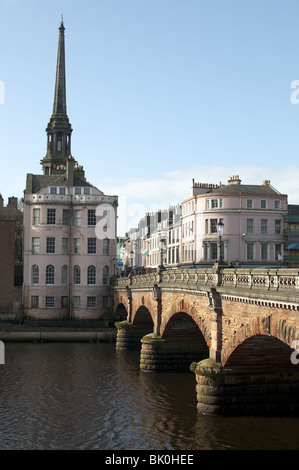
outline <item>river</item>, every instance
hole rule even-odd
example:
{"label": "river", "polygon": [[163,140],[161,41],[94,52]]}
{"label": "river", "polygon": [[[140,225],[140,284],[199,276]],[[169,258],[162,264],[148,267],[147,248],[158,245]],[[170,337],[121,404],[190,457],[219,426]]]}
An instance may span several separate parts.
{"label": "river", "polygon": [[144,373],[139,370],[139,352],[130,351],[117,352],[113,343],[6,343],[5,348],[5,364],[0,366],[0,450],[164,450],[247,450],[262,449],[267,450],[290,449],[299,450],[299,418],[283,417],[264,418],[248,417],[216,417],[199,415],[196,408],[195,378],[193,373]]}

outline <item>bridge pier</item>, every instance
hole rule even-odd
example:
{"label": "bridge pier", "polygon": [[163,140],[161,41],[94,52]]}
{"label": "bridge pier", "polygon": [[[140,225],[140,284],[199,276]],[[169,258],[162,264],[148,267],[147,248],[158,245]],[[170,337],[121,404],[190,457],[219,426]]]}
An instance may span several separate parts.
{"label": "bridge pier", "polygon": [[116,322],[115,325],[117,327],[116,348],[118,350],[141,350],[141,338],[149,332],[149,329],[141,325],[134,325],[126,320],[122,322]]}
{"label": "bridge pier", "polygon": [[189,372],[190,364],[192,361],[207,357],[207,350],[206,345],[201,344],[198,339],[162,338],[153,334],[148,334],[141,339],[140,369],[146,372],[150,371],[175,372]]}
{"label": "bridge pier", "polygon": [[203,414],[231,416],[242,415],[286,415],[299,416],[299,373],[297,369],[284,369],[275,371],[266,367],[250,368],[239,367],[229,368],[223,367],[210,358],[197,363],[191,364],[190,368],[195,374],[196,378],[197,406],[198,412]]}

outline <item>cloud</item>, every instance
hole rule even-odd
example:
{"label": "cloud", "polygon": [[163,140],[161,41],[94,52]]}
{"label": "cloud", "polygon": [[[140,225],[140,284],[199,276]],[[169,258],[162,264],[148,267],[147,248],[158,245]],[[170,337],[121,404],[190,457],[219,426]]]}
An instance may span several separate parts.
{"label": "cloud", "polygon": [[191,196],[192,179],[202,183],[227,184],[228,179],[233,175],[238,175],[244,184],[262,184],[264,180],[270,180],[270,184],[278,191],[283,194],[287,194],[289,204],[299,204],[299,167],[292,165],[279,168],[273,168],[261,166],[239,165],[216,166],[208,165],[196,165],[182,171],[172,170],[164,174],[160,178],[148,180],[141,178],[133,179],[124,183],[112,180],[99,183],[101,190],[108,194],[117,194],[119,198],[119,205],[118,234],[123,235],[131,228],[136,227],[140,219],[148,212],[153,212],[158,209],[165,209],[172,205],[176,205]]}
{"label": "cloud", "polygon": [[[191,196],[192,178],[197,182],[216,184],[220,182],[226,184],[228,179],[233,175],[239,175],[243,184],[262,184],[264,180],[270,180],[271,185],[282,194],[287,194],[289,204],[299,204],[299,166],[291,165],[271,168],[266,166],[234,165],[224,165],[220,166],[206,164],[189,167],[183,170],[170,170],[156,179],[134,178],[125,181],[112,178],[102,180],[95,175],[93,177],[87,176],[88,180],[106,194],[113,195],[118,195],[119,200],[118,219],[118,235],[123,235],[131,228],[136,227],[140,219],[148,212],[154,212],[159,209],[166,209],[170,206],[179,204],[184,200]],[[12,181],[2,182],[1,191],[5,199],[10,196],[22,197],[26,179],[22,177],[15,177]]]}

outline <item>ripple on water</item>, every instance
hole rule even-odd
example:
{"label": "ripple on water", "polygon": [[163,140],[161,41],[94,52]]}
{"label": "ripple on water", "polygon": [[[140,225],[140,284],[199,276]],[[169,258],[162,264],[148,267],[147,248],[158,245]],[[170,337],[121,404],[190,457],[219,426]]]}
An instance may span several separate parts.
{"label": "ripple on water", "polygon": [[114,344],[6,344],[6,364],[0,368],[0,449],[54,449],[167,450],[285,448],[299,448],[299,419],[222,418],[198,415],[196,408],[195,382],[193,374],[145,373],[139,370],[139,352],[116,352]]}

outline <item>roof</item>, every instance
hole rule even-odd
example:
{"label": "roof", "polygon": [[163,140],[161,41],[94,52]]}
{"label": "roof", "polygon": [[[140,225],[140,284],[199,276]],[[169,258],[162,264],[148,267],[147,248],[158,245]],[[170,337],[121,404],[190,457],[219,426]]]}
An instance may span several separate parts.
{"label": "roof", "polygon": [[[25,195],[34,194],[38,193],[42,189],[49,186],[67,186],[66,181],[65,174],[59,175],[39,175],[27,174],[27,179],[26,184]],[[76,187],[94,187],[94,186],[77,175],[74,175],[74,182],[73,186]]]}
{"label": "roof", "polygon": [[207,194],[211,196],[216,195],[248,195],[255,196],[253,195],[267,196],[282,195],[277,190],[270,185],[266,184],[267,185],[253,185],[231,184],[227,184],[229,185],[224,185],[217,189]]}

